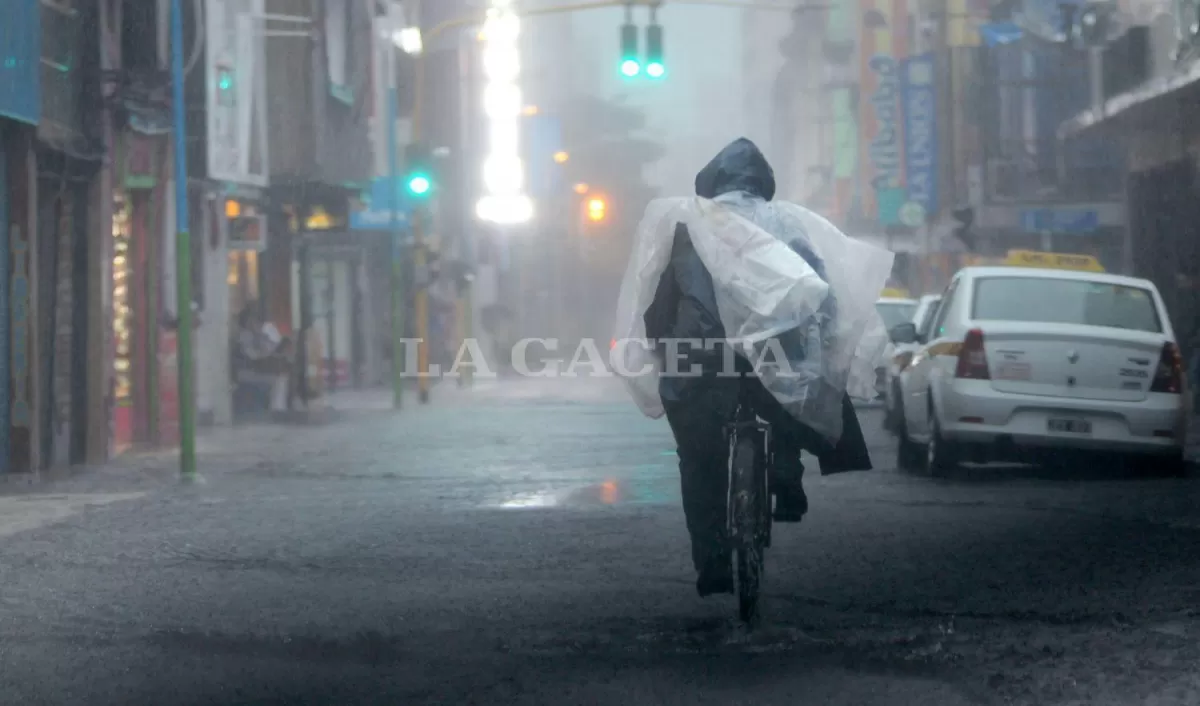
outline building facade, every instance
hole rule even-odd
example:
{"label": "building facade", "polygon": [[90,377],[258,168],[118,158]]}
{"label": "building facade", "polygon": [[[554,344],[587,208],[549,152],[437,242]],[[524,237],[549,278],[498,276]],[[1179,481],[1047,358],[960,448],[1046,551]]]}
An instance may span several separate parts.
{"label": "building facade", "polygon": [[[1200,327],[1200,244],[1196,229],[1200,188],[1197,166],[1200,155],[1200,130],[1197,126],[1196,98],[1200,93],[1200,37],[1196,33],[1198,9],[1195,3],[1170,0],[1146,0],[1121,4],[1127,25],[1145,36],[1134,53],[1110,53],[1103,66],[1106,89],[1101,101],[1061,123],[1058,134],[1066,146],[1088,141],[1105,141],[1122,147],[1126,160],[1124,200],[1128,211],[1128,241],[1125,253],[1132,273],[1153,280],[1166,301],[1176,333],[1187,351],[1194,350]],[[1130,65],[1138,71],[1121,72]]]}

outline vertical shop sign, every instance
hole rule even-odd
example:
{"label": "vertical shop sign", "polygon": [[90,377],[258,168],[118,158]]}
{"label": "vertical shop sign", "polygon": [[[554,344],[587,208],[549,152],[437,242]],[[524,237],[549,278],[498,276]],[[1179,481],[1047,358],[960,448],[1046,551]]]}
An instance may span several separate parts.
{"label": "vertical shop sign", "polygon": [[936,103],[933,53],[929,53],[904,60],[902,67],[902,91],[904,111],[904,131],[905,179],[907,186],[907,201],[902,208],[900,218],[904,225],[916,227],[924,223],[927,215],[937,213],[937,140]]}
{"label": "vertical shop sign", "polygon": [[857,83],[856,63],[853,59],[856,43],[858,23],[858,0],[844,0],[830,6],[826,26],[826,37],[830,45],[841,49],[830,71],[834,79],[828,94],[832,109],[834,139],[833,160],[833,214],[836,221],[843,225],[847,223],[855,204],[859,155],[859,130],[854,91],[850,86]]}
{"label": "vertical shop sign", "polygon": [[899,58],[907,55],[907,0],[863,0],[861,8],[860,43],[862,48],[860,85],[862,90],[859,109],[860,139],[865,148],[861,157],[862,199],[865,217],[878,221],[882,227],[900,223],[899,214],[908,197],[904,181],[903,109],[900,98],[900,71]]}

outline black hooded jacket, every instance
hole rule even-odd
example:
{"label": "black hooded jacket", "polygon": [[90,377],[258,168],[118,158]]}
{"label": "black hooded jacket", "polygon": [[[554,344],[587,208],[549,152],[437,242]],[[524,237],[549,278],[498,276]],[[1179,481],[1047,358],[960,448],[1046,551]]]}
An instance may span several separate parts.
{"label": "black hooded jacket", "polygon": [[[686,226],[677,223],[670,262],[659,283],[654,302],[644,318],[649,339],[694,339],[713,341],[724,339],[726,334],[720,319],[711,276],[692,244]],[[776,187],[772,168],[756,145],[744,137],[729,144],[698,173],[695,179],[695,191],[699,197],[712,199],[730,192],[743,192],[754,198],[771,201]],[[702,370],[715,372],[721,369],[723,353],[719,348],[711,351],[680,350],[679,370],[686,370],[685,365],[700,365]],[[824,264],[801,238],[787,242],[822,278],[826,278]],[[661,391],[665,399],[679,399],[688,380],[664,378]],[[791,359],[790,340],[780,340]],[[676,355],[664,347],[660,347],[660,356]]]}
{"label": "black hooded jacket", "polygon": [[[719,315],[712,278],[692,243],[686,226],[681,223],[676,226],[670,261],[659,281],[654,300],[644,316],[647,335],[651,340],[686,339],[720,342],[727,336]],[[741,138],[729,144],[698,173],[694,182],[697,196],[712,199],[727,193],[739,191],[768,202],[773,198],[776,186],[773,171],[762,152],[749,139]],[[678,356],[677,370],[688,371],[699,365],[700,377],[661,376],[659,390],[665,406],[681,408],[691,403],[706,404],[722,399],[721,404],[737,403],[716,390],[726,378],[713,377],[721,371],[727,354],[722,343],[710,347],[680,346],[677,351],[660,344],[659,353],[662,358]],[[836,449],[825,449],[822,460],[822,473],[871,468],[857,418],[847,396],[845,404],[843,439]],[[822,279],[826,279],[824,262],[801,239],[788,242],[789,246],[807,262]],[[792,344],[785,333],[781,340],[784,351],[792,358]],[[833,301],[830,295],[825,313],[834,314]],[[738,366],[744,373],[750,367],[739,357]],[[813,447],[823,444],[809,432]],[[842,447],[849,443],[849,454],[842,458]]]}

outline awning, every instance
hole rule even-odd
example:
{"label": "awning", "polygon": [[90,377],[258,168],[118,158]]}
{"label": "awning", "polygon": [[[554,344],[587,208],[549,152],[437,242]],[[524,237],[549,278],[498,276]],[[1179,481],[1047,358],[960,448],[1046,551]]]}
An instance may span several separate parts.
{"label": "awning", "polygon": [[1174,75],[1152,79],[1137,88],[1115,95],[1105,101],[1102,111],[1086,110],[1062,123],[1057,130],[1059,140],[1071,138],[1100,125],[1113,122],[1117,119],[1126,117],[1137,109],[1146,107],[1151,103],[1188,89],[1200,83],[1200,61],[1193,61],[1191,64],[1179,70]]}

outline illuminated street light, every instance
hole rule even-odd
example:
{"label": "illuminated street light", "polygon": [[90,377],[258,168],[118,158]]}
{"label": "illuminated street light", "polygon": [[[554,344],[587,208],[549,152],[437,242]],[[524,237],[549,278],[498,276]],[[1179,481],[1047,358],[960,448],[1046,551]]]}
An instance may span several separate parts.
{"label": "illuminated street light", "polygon": [[523,195],[508,197],[490,195],[480,199],[476,207],[476,215],[481,220],[502,225],[513,225],[527,222],[533,218],[533,205],[531,200]]}
{"label": "illuminated street light", "polygon": [[589,200],[587,204],[587,216],[590,221],[598,223],[606,219],[607,211],[607,203],[603,198],[597,197]]}
{"label": "illuminated street light", "polygon": [[585,183],[578,183],[574,185],[574,190],[576,194],[582,195],[586,194],[589,190],[589,185]]}
{"label": "illuminated street light", "polygon": [[533,203],[524,193],[524,166],[520,157],[519,124],[520,116],[537,114],[537,106],[524,106],[518,81],[520,74],[520,54],[519,45],[520,21],[512,7],[512,0],[492,0],[481,35],[485,44],[482,54],[484,71],[487,81],[483,98],[484,110],[488,120],[488,136],[487,153],[482,165],[484,194],[476,205],[476,215],[482,220],[500,224],[516,224],[525,222],[533,218]]}
{"label": "illuminated street light", "polygon": [[565,151],[557,151],[553,156],[554,161],[559,164],[563,164],[569,161],[570,155]]}
{"label": "illuminated street light", "polygon": [[489,84],[485,89],[484,100],[484,112],[490,118],[509,117],[519,115],[521,111],[521,92],[514,84],[506,83]]}
{"label": "illuminated street light", "polygon": [[423,43],[421,31],[419,27],[406,27],[393,32],[393,42],[405,53],[411,55],[419,55],[423,50]]}
{"label": "illuminated street light", "polygon": [[523,166],[521,160],[514,156],[493,155],[484,162],[484,185],[491,194],[504,196],[519,195],[523,189]]}

